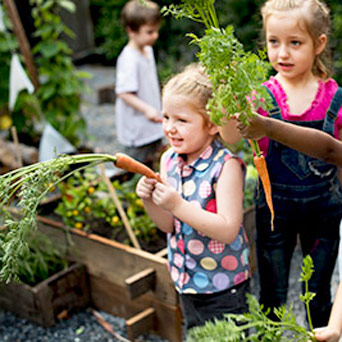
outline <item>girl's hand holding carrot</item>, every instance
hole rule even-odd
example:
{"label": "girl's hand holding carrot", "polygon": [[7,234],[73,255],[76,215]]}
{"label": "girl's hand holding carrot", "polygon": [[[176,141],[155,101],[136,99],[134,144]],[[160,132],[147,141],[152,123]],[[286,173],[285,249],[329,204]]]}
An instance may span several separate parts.
{"label": "girl's hand holding carrot", "polygon": [[152,199],[152,193],[154,189],[157,182],[158,181],[152,178],[147,178],[146,176],[142,176],[136,186],[136,192],[139,197],[144,200],[145,199]]}
{"label": "girl's hand holding carrot", "polygon": [[182,201],[182,199],[178,192],[173,188],[169,185],[165,183],[156,183],[152,194],[152,199],[154,203],[165,210],[169,211],[173,213],[173,212]]}

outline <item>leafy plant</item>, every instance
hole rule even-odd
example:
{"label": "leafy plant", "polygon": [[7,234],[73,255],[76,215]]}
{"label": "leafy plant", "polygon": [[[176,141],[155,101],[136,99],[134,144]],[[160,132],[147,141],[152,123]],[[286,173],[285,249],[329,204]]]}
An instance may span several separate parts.
{"label": "leafy plant", "polygon": [[137,238],[147,243],[148,243],[156,239],[158,230],[154,222],[152,221],[144,208],[142,201],[137,195],[135,189],[138,181],[140,177],[138,175],[134,175],[130,180],[122,183],[121,184],[118,180],[114,181],[114,186],[117,190],[119,195],[124,205],[127,209],[127,215],[131,226]]}
{"label": "leafy plant", "polygon": [[[298,342],[316,341],[310,319],[309,318],[310,332],[296,323],[296,318],[292,311],[292,304],[288,310],[283,306],[274,310],[275,314],[279,320],[275,321],[267,317],[268,311],[265,312],[263,306],[259,304],[256,298],[252,295],[248,295],[247,300],[249,307],[249,312],[244,314],[227,314],[223,320],[217,320],[214,322],[208,322],[202,327],[196,327],[190,330],[186,342],[213,342],[238,342],[242,341],[283,342],[289,341]],[[305,303],[308,317],[310,317],[309,304],[315,294],[308,292],[308,283],[313,271],[313,263],[311,258],[308,254],[303,261],[302,271],[299,280],[305,283],[306,294],[300,296],[301,301]]]}
{"label": "leafy plant", "polygon": [[[37,123],[45,120],[52,124],[60,133],[76,146],[80,143],[80,135],[86,135],[86,126],[85,121],[79,112],[82,92],[89,91],[83,82],[84,78],[91,77],[88,73],[77,71],[72,60],[72,51],[63,39],[63,35],[73,37],[73,32],[61,21],[60,10],[75,11],[75,4],[69,0],[29,0],[32,7],[32,15],[36,30],[34,34],[38,41],[32,50],[39,76],[40,86],[32,95],[23,90],[19,95],[11,115],[7,115],[6,128],[13,124],[19,133],[27,133],[32,137],[37,134],[38,127]],[[4,60],[0,68],[0,73],[4,75],[0,84],[3,90],[0,100],[0,108],[7,113],[8,109],[9,66],[12,53],[16,52],[18,47],[15,39],[11,32],[11,24],[5,16],[8,32],[0,32],[0,59]]]}
{"label": "leafy plant", "polygon": [[[106,184],[96,172],[96,170],[91,168],[82,172],[76,171],[74,175],[58,185],[61,193],[61,201],[54,212],[62,217],[64,223],[68,226],[87,231],[92,228],[96,224],[95,220],[99,220],[103,226],[98,231],[99,235],[106,225],[113,228],[112,232],[112,236],[115,240],[114,231],[116,234],[124,232],[123,223],[115,205],[110,195]],[[129,222],[137,238],[142,240],[148,242],[156,238],[157,228],[146,212],[141,201],[136,194],[135,187],[139,176],[134,176],[131,180],[121,183],[117,179],[112,183],[118,195],[118,197],[126,211]]]}
{"label": "leafy plant", "polygon": [[87,89],[81,80],[86,77],[91,77],[88,73],[77,71],[72,62],[72,51],[68,46],[66,42],[62,39],[62,35],[73,37],[73,33],[62,21],[60,15],[61,8],[71,12],[75,10],[75,4],[69,0],[30,0],[30,4],[33,6],[32,15],[36,29],[34,36],[40,40],[32,50],[36,57],[35,61],[38,68],[41,84],[36,94],[40,105],[40,109],[44,116],[44,118],[72,143],[77,146],[79,142],[78,132],[85,133],[86,124],[79,111],[81,98],[81,93]]}
{"label": "leafy plant", "polygon": [[127,36],[120,22],[120,13],[122,8],[126,2],[125,0],[91,0],[91,7],[94,18],[96,13],[94,32],[99,53],[105,55],[107,60],[115,60],[127,41]]}
{"label": "leafy plant", "polygon": [[[0,176],[0,208],[5,227],[8,228],[7,233],[0,242],[0,246],[3,251],[0,261],[1,265],[0,276],[1,281],[9,282],[18,279],[20,259],[26,256],[29,250],[28,238],[30,233],[36,229],[36,214],[37,208],[40,202],[51,188],[56,186],[57,183],[71,175],[78,170],[104,162],[115,162],[117,157],[104,154],[84,154],[73,156],[63,156],[44,162],[34,164],[18,169],[12,171]],[[6,206],[14,202],[19,211],[20,220],[12,219]],[[75,165],[74,169],[70,170],[70,165]]]}
{"label": "leafy plant", "polygon": [[[33,286],[46,279],[52,275],[64,269],[69,265],[61,248],[57,247],[55,243],[50,240],[47,236],[37,232],[31,232],[28,237],[29,248],[27,253],[18,261],[18,277],[21,282]],[[5,235],[3,231],[0,235],[0,239],[4,239]],[[4,252],[0,247],[0,255],[2,256]],[[2,266],[0,263],[0,269]]]}
{"label": "leafy plant", "polygon": [[205,67],[213,86],[213,95],[209,102],[208,107],[212,121],[218,124],[222,124],[222,119],[226,117],[229,119],[234,113],[242,113],[241,120],[248,116],[253,115],[254,110],[259,107],[268,108],[264,99],[270,99],[261,83],[266,80],[270,67],[265,60],[266,54],[261,50],[258,55],[251,52],[245,52],[243,46],[234,35],[234,29],[231,25],[226,28],[220,28],[216,13],[214,6],[214,0],[182,0],[180,5],[171,4],[168,8],[163,8],[163,13],[174,15],[177,19],[185,17],[204,24],[206,28],[205,33],[201,38],[191,32],[187,35],[192,38],[192,43],[198,45],[200,50],[197,56],[199,60]]}

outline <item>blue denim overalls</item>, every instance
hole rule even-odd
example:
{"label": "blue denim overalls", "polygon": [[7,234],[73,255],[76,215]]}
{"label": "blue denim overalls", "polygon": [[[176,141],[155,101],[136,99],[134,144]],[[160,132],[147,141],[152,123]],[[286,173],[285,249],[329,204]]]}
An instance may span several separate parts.
{"label": "blue denim overalls", "polygon": [[[314,327],[327,325],[331,307],[330,283],[338,252],[339,236],[339,226],[342,215],[342,196],[341,187],[337,177],[337,167],[333,165],[305,155],[270,139],[266,160],[272,186],[272,196],[275,214],[274,231],[270,229],[270,213],[266,204],[264,192],[261,186],[256,189],[255,198],[256,210],[257,252],[261,291],[259,300],[267,307],[277,307],[286,303],[290,265],[298,234],[299,234],[303,255],[311,254],[314,264],[314,272],[309,285],[311,291],[317,294],[310,305]],[[334,97],[324,120],[304,122],[291,122],[299,125],[319,129],[333,135],[334,129],[334,122],[342,102],[342,90],[339,88]],[[273,95],[269,90],[273,100],[273,107],[269,113],[272,118],[282,120],[281,111]]]}

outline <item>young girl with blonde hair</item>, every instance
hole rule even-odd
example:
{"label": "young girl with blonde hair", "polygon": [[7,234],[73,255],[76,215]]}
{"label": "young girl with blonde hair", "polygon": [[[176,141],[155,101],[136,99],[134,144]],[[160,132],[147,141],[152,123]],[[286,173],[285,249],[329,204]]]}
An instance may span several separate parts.
{"label": "young girl with blonde hair", "polygon": [[243,199],[244,167],[243,162],[225,148],[217,138],[218,127],[209,121],[206,108],[207,103],[212,93],[211,85],[202,67],[198,65],[192,65],[168,81],[163,90],[162,106],[163,120],[163,131],[171,147],[161,158],[160,169],[163,184],[143,176],[139,182],[136,191],[141,198],[148,213],[157,226],[168,235],[168,254],[170,274],[178,292],[187,328],[202,325],[208,320],[221,319],[225,313],[240,313],[248,311],[245,295],[248,290],[250,274],[248,259],[248,243],[242,223],[243,213],[242,203]]}
{"label": "young girl with blonde hair", "polygon": [[[257,246],[258,266],[260,278],[260,300],[266,307],[273,308],[286,303],[289,272],[292,255],[299,235],[303,254],[310,254],[313,260],[315,269],[310,284],[310,291],[316,294],[310,306],[314,327],[327,326],[331,307],[330,283],[337,256],[339,241],[339,226],[342,215],[342,197],[341,186],[337,177],[337,167],[326,162],[312,158],[269,138],[265,137],[259,140],[259,145],[265,156],[271,182],[273,203],[275,212],[274,231],[270,227],[270,214],[262,187],[257,188],[255,199],[256,212]],[[272,99],[272,107],[268,112],[258,109],[259,114],[301,126],[319,129],[337,138],[341,137],[342,129],[342,92],[335,81],[329,77],[328,68],[325,60],[327,42],[330,31],[329,10],[321,0],[268,0],[261,9],[266,39],[268,58],[277,74],[264,83]],[[228,125],[222,128],[222,134],[227,141],[232,142],[228,133],[232,125]]]}

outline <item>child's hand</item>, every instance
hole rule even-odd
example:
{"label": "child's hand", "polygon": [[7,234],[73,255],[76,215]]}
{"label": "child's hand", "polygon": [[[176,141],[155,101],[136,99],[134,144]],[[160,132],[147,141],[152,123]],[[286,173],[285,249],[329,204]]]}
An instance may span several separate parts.
{"label": "child's hand", "polygon": [[155,179],[145,177],[144,175],[139,181],[137,184],[136,188],[136,192],[139,197],[143,199],[151,199],[152,193],[157,182]]}
{"label": "child's hand", "polygon": [[329,342],[337,342],[339,341],[341,336],[338,331],[328,327],[322,327],[324,328],[319,328],[315,329],[315,338],[318,340],[316,341]]}
{"label": "child's hand", "polygon": [[163,119],[158,111],[154,108],[150,106],[148,106],[144,113],[145,115],[150,121],[162,123]]}
{"label": "child's hand", "polygon": [[248,118],[248,121],[249,125],[245,125],[239,118],[239,114],[236,114],[235,117],[238,121],[237,126],[237,128],[240,134],[245,138],[249,139],[258,140],[263,137],[267,135],[267,118],[255,113],[256,114],[252,118]]}
{"label": "child's hand", "polygon": [[172,212],[181,201],[182,199],[181,197],[176,190],[169,185],[167,184],[158,182],[155,186],[152,196],[152,199],[155,204],[159,206],[168,211]]}

